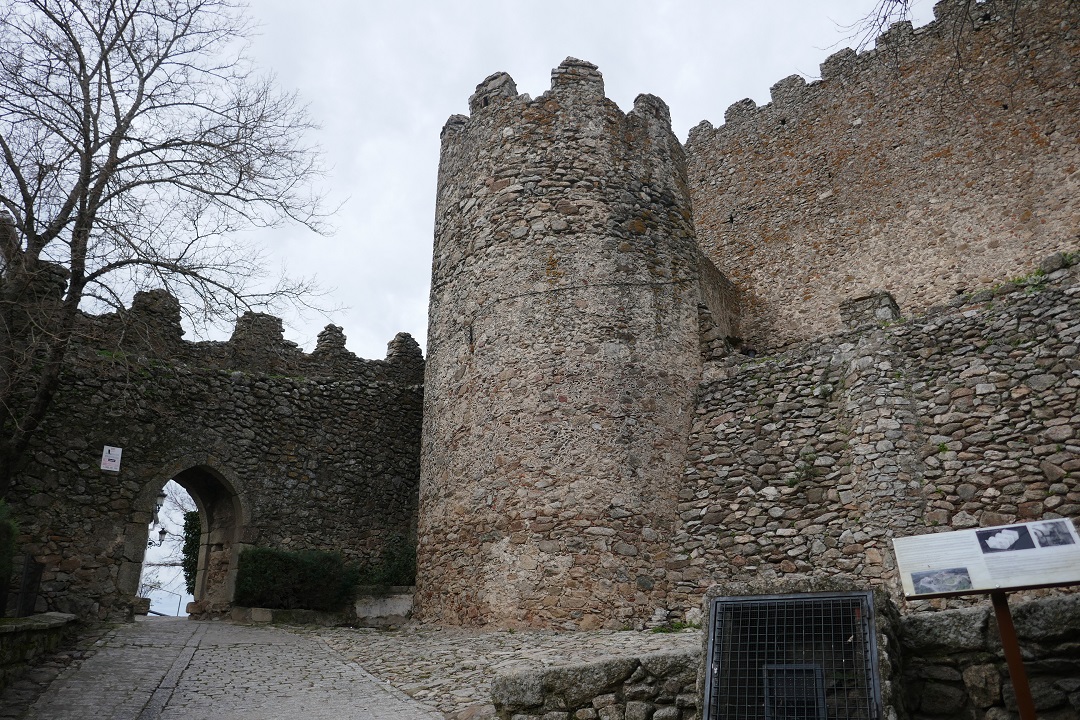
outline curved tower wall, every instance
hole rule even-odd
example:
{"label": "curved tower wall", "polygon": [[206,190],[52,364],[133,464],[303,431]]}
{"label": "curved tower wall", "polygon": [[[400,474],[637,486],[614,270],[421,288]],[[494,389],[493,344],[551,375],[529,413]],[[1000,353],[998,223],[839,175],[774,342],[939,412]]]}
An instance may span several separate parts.
{"label": "curved tower wall", "polygon": [[605,97],[602,78],[595,66],[570,58],[553,71],[551,91],[534,100],[518,94],[512,78],[502,73],[487,78],[470,100],[471,117],[450,117],[442,135],[426,371],[419,534],[418,606],[423,620],[457,624],[570,628],[621,627],[663,615],[670,530],[677,517],[677,490],[700,371],[698,328],[698,269],[683,150],[671,131],[667,105],[644,94],[627,115]]}

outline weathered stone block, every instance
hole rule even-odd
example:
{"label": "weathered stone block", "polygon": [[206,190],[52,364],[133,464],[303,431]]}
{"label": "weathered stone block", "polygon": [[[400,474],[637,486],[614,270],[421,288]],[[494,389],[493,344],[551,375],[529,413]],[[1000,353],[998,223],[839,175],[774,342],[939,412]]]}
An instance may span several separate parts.
{"label": "weathered stone block", "polygon": [[535,672],[522,671],[511,673],[498,674],[492,682],[491,694],[493,702],[496,706],[504,706],[512,708],[523,708],[539,706],[543,703],[544,695],[544,690],[541,676]]}
{"label": "weathered stone block", "polygon": [[987,647],[987,631],[989,619],[989,608],[962,609],[933,613],[921,613],[907,616],[902,619],[902,632],[901,639],[905,653],[932,655],[937,652],[973,651],[982,650]]}
{"label": "weathered stone block", "polygon": [[1036,602],[1020,603],[1010,608],[1012,613],[1018,636],[1022,639],[1044,643],[1051,643],[1080,637],[1080,595],[1072,594],[1040,599]]}
{"label": "weathered stone block", "polygon": [[[1029,684],[1033,702],[1039,712],[1055,710],[1068,704],[1068,694],[1056,686],[1056,679],[1041,677],[1029,677]],[[1014,712],[1017,708],[1015,692],[1011,683],[1003,685],[1002,692],[1005,706]]]}
{"label": "weathered stone block", "polygon": [[250,608],[250,621],[254,623],[269,623],[273,621],[274,615],[273,610],[265,608]]}
{"label": "weathered stone block", "polygon": [[900,309],[891,294],[880,289],[872,294],[840,302],[840,316],[845,327],[851,329],[877,325],[898,320],[900,316]]}
{"label": "weathered stone block", "polygon": [[964,669],[963,674],[964,684],[972,703],[979,708],[987,708],[1001,701],[1001,693],[1002,681],[1000,672],[996,665],[974,665]]}
{"label": "weathered stone block", "polygon": [[655,707],[652,703],[635,701],[628,701],[625,706],[625,720],[650,720],[654,711]]}
{"label": "weathered stone block", "polygon": [[652,653],[644,655],[640,658],[641,666],[649,673],[658,678],[680,678],[696,673],[698,663],[700,659],[700,652],[692,653]]}
{"label": "weathered stone block", "polygon": [[656,696],[658,689],[655,683],[640,683],[636,684],[628,685],[624,688],[623,695],[630,700],[638,700],[651,699]]}
{"label": "weathered stone block", "polygon": [[963,707],[967,699],[964,691],[954,686],[933,682],[928,682],[923,687],[921,695],[920,707],[923,712],[935,715],[953,715]]}
{"label": "weathered stone block", "polygon": [[615,705],[618,701],[617,696],[613,693],[599,695],[591,700],[593,707],[598,709]]}

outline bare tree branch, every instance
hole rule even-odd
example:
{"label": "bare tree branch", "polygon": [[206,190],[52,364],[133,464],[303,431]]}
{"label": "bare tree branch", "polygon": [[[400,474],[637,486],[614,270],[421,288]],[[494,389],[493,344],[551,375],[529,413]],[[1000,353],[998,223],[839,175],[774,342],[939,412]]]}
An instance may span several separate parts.
{"label": "bare tree branch", "polygon": [[260,254],[237,242],[236,230],[297,222],[322,233],[326,216],[320,195],[309,190],[322,173],[319,153],[304,139],[314,126],[295,94],[279,91],[272,77],[259,74],[244,54],[250,23],[235,0],[11,0],[0,12],[0,195],[0,417],[0,491],[5,490],[13,468],[48,409],[80,310],[99,301],[113,307],[143,288],[164,287],[177,296],[186,315],[198,325],[240,310],[300,302],[315,289],[309,281],[285,281],[267,290],[259,283],[265,276]]}

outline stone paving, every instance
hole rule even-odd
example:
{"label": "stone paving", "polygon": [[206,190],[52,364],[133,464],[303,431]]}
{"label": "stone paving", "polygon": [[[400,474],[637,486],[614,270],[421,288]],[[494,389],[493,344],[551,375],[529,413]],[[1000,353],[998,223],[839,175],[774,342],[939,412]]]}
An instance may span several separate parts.
{"label": "stone paving", "polygon": [[634,656],[649,652],[683,650],[702,646],[702,632],[697,628],[674,633],[662,633],[630,631],[595,631],[566,633],[507,631],[493,632],[424,626],[407,626],[394,632],[366,629],[324,628],[312,631],[343,657],[361,664],[374,675],[392,684],[412,697],[447,714],[469,717],[470,711],[490,703],[490,684],[496,674],[514,668],[534,668],[584,662],[611,655]]}
{"label": "stone paving", "polygon": [[354,663],[342,659],[318,637],[271,627],[242,627],[219,622],[155,619],[122,626],[103,637],[93,655],[63,671],[28,710],[16,716],[29,720],[290,720],[434,720],[441,716],[379,680]]}
{"label": "stone paving", "polygon": [[35,669],[0,698],[0,717],[27,720],[242,720],[310,719],[315,720],[434,720],[445,715],[469,718],[490,714],[490,684],[496,673],[513,668],[536,667],[582,662],[610,655],[637,655],[651,651],[683,649],[700,645],[700,630],[669,634],[631,631],[601,631],[572,633],[488,631],[412,626],[394,630],[300,627],[246,626],[179,619],[150,619],[96,631],[75,648],[62,651]]}

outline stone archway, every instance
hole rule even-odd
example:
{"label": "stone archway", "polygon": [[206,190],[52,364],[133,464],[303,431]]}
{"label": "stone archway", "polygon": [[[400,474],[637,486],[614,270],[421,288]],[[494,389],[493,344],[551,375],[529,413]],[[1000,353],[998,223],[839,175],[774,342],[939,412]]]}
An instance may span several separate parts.
{"label": "stone archway", "polygon": [[[237,563],[242,545],[249,542],[249,507],[237,478],[211,464],[208,458],[186,458],[167,467],[142,489],[143,503],[152,508],[153,500],[170,479],[182,487],[194,501],[199,513],[202,527],[194,596],[196,605],[191,615],[219,614],[230,609],[235,589]],[[141,527],[144,546],[147,527],[144,523]],[[123,588],[134,594],[134,588]]]}
{"label": "stone archway", "polygon": [[231,605],[235,588],[237,564],[245,523],[241,500],[233,485],[208,465],[199,465],[184,470],[170,478],[188,492],[198,508],[202,525],[198,565],[194,594],[198,609],[195,614],[223,612]]}

